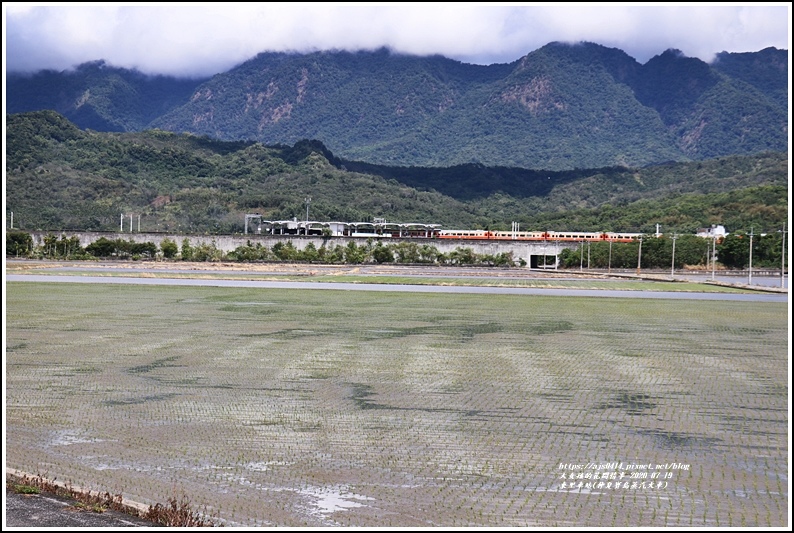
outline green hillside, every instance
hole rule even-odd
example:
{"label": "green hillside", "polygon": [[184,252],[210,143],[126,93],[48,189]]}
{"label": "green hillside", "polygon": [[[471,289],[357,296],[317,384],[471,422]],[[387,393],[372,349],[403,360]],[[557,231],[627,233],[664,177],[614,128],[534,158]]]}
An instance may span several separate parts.
{"label": "green hillside", "polygon": [[561,172],[469,164],[446,168],[396,167],[365,164],[339,159],[318,141],[301,141],[293,145],[267,145],[246,141],[219,141],[206,137],[155,130],[133,133],[104,133],[81,130],[54,111],[7,115],[7,208],[14,212],[15,226],[30,230],[117,230],[121,214],[141,216],[141,231],[223,233],[242,232],[246,213],[256,213],[277,220],[306,217],[306,197],[310,197],[310,219],[325,221],[368,221],[377,216],[391,221],[437,223],[446,227],[508,229],[512,221],[519,221],[524,229],[650,231],[660,222],[669,230],[688,231],[717,222],[732,229],[784,227],[787,217],[788,153],[771,153],[635,168],[617,167]]}

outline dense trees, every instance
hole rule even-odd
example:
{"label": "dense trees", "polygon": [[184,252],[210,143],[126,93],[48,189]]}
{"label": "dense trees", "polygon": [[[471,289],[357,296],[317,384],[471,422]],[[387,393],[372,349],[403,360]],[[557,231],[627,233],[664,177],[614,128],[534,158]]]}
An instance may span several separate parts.
{"label": "dense trees", "polygon": [[732,232],[781,228],[788,219],[788,154],[771,152],[752,156],[735,156],[694,163],[673,163],[643,168],[612,167],[556,172],[469,164],[443,168],[395,167],[340,161],[317,141],[300,141],[291,147],[280,145],[270,147],[248,142],[227,142],[154,130],[141,133],[101,133],[81,131],[54,112],[43,112],[8,116],[6,199],[26,230],[117,230],[122,212],[125,226],[132,216],[144,231],[224,234],[244,231],[244,214],[254,212],[275,220],[306,217],[305,197],[312,196],[310,217],[315,220],[370,221],[376,216],[392,221],[439,223],[445,227],[507,229],[514,220],[527,230],[618,231],[651,232],[658,222],[665,232],[694,233],[699,228],[721,223]]}
{"label": "dense trees", "polygon": [[620,164],[639,166],[663,161],[711,158],[728,154],[787,149],[787,50],[767,49],[757,53],[723,54],[711,64],[670,49],[642,65],[623,51],[590,43],[551,43],[510,64],[470,65],[439,56],[413,57],[381,50],[356,52],[264,53],[210,79],[185,80],[148,76],[95,61],[64,72],[45,71],[32,75],[8,74],[7,107],[12,113],[55,108],[81,127],[99,131],[138,131],[152,127],[234,140],[253,139],[268,143],[293,143],[305,138],[318,138],[346,158],[406,166],[444,166],[481,163],[560,170]]}
{"label": "dense trees", "polygon": [[85,252],[90,255],[97,258],[131,258],[135,259],[144,258],[155,258],[157,255],[157,246],[150,242],[139,243],[122,239],[111,240],[101,236],[100,238],[85,247]]}
{"label": "dense trees", "polygon": [[[720,243],[713,243],[711,239],[688,235],[664,235],[658,238],[651,236],[645,236],[640,247],[640,242],[624,243],[612,243],[604,242],[584,243],[575,249],[564,250],[560,256],[561,265],[566,268],[604,268],[627,269],[642,268],[667,269],[710,264],[712,254],[716,252],[717,262],[724,267],[741,269],[749,267],[749,236],[740,233],[727,235]],[[782,256],[782,231],[761,236],[756,234],[753,246],[753,267],[780,268]]]}
{"label": "dense trees", "polygon": [[42,109],[56,109],[81,127],[101,131],[131,131],[143,129],[150,121],[186,101],[195,88],[204,79],[179,79],[170,77],[145,75],[137,71],[113,67],[100,60],[82,64],[75,68],[61,72],[46,70],[31,74],[21,74],[9,73],[7,80],[7,112],[18,113]]}
{"label": "dense trees", "polygon": [[33,240],[30,234],[24,232],[14,231],[6,232],[6,256],[23,257],[27,257],[32,253],[33,247]]}
{"label": "dense trees", "polygon": [[783,250],[783,231],[766,234],[751,234],[747,232],[739,232],[727,235],[721,244],[717,246],[718,258],[721,263],[730,268],[749,268],[751,259],[754,267],[778,268],[781,266]]}

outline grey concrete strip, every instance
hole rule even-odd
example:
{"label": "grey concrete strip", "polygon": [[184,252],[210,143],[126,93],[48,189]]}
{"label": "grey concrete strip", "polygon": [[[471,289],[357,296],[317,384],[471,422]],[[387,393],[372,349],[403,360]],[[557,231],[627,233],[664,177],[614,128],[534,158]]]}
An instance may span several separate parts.
{"label": "grey concrete strip", "polygon": [[[23,483],[26,478],[34,480],[38,477],[6,467],[6,481],[4,525],[3,530],[10,528],[33,528],[37,530],[44,528],[87,527],[95,528],[124,527],[153,527],[157,524],[139,517],[150,508],[142,503],[125,500],[121,502],[125,509],[129,509],[129,513],[109,509],[99,512],[80,506],[76,499],[41,491],[37,494],[21,494],[9,487],[18,482]],[[65,488],[65,483],[45,479],[47,484]],[[79,493],[93,493],[71,484],[70,489]]]}
{"label": "grey concrete strip", "polygon": [[44,528],[86,527],[92,528],[133,527],[155,527],[153,523],[137,517],[113,510],[107,510],[103,512],[95,512],[76,506],[77,501],[46,493],[32,495],[20,494],[7,489],[6,493],[4,530],[11,528],[33,528],[37,530]]}
{"label": "grey concrete strip", "polygon": [[4,531],[10,528],[32,528],[38,530],[45,528],[69,528],[73,527],[90,528],[137,527],[152,527],[156,525],[151,522],[116,511],[109,510],[99,513],[88,510],[83,510],[75,506],[76,501],[45,493],[34,495],[18,494],[10,490],[6,490]]}

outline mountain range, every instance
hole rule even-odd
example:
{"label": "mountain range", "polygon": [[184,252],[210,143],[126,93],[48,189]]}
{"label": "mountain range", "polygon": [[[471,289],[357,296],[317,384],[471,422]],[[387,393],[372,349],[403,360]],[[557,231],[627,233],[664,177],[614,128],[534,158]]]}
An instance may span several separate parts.
{"label": "mountain range", "polygon": [[114,67],[100,60],[64,72],[44,71],[33,74],[6,74],[6,110],[12,114],[45,109],[55,110],[81,128],[104,132],[135,132],[152,129],[206,136],[220,140],[292,145],[307,138],[319,141],[337,157],[366,164],[411,167],[448,167],[458,165],[504,166],[555,171],[616,166],[637,167],[668,162],[701,161],[724,156],[788,151],[788,53],[771,47],[754,53],[720,53],[711,64],[670,49],[641,64],[621,50],[592,43],[567,44],[551,43],[514,62],[484,66],[467,64],[439,56],[405,56],[384,49],[362,52],[326,51],[306,54],[264,53],[209,79],[178,79]]}

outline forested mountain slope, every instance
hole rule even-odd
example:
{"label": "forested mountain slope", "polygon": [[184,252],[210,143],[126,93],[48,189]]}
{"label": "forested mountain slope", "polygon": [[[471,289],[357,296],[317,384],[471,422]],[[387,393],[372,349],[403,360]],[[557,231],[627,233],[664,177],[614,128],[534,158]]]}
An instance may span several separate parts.
{"label": "forested mountain slope", "polygon": [[753,53],[721,53],[711,65],[669,49],[642,65],[622,51],[590,43],[571,44],[551,43],[512,63],[485,66],[465,64],[439,56],[420,57],[395,54],[384,49],[366,52],[264,53],[208,80],[183,80],[149,76],[95,62],[64,73],[44,72],[31,76],[7,75],[7,110],[12,113],[42,109],[55,109],[81,127],[102,131],[139,131],[152,128],[203,135],[222,140],[258,141],[267,144],[292,144],[303,139],[318,139],[338,157],[384,165],[445,167],[469,164],[518,167],[558,171],[619,165],[632,167],[675,161],[703,160],[730,155],[788,150],[788,52],[771,48]]}
{"label": "forested mountain slope", "polygon": [[788,218],[788,153],[779,152],[632,168],[616,166],[568,171],[531,170],[514,167],[487,167],[479,163],[439,168],[380,166],[339,159],[320,142],[304,140],[291,145],[268,145],[247,141],[219,141],[206,137],[155,130],[126,133],[83,131],[54,111],[41,111],[7,116],[6,200],[18,228],[50,230],[71,229],[113,231],[119,227],[120,215],[141,215],[141,231],[161,231],[223,233],[243,231],[245,213],[258,213],[269,219],[304,218],[309,196],[311,220],[371,221],[374,216],[398,222],[438,223],[446,227],[508,229],[513,221],[521,222],[522,228],[588,231],[653,231],[656,223],[663,223],[667,231],[693,232],[699,227],[722,223],[732,231],[752,226],[760,231],[783,227]]}

